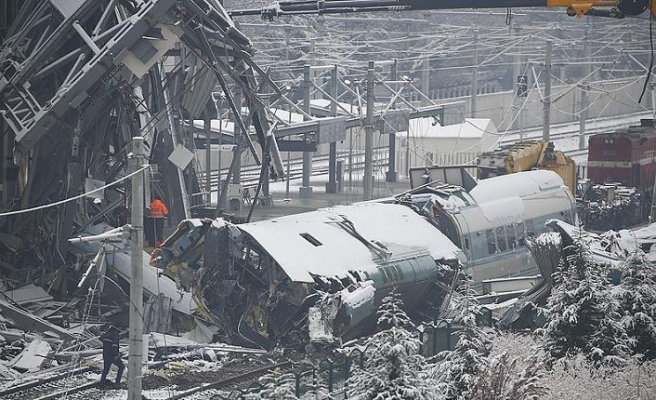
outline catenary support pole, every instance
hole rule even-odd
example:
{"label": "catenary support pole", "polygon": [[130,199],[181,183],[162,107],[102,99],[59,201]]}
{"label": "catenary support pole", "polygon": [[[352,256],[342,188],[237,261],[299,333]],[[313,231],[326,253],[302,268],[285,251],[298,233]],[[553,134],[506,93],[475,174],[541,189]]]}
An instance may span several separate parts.
{"label": "catenary support pole", "polygon": [[548,141],[550,137],[550,117],[551,95],[551,75],[552,67],[551,63],[552,49],[552,40],[547,40],[546,45],[544,77],[543,109],[543,129],[542,140]]}
{"label": "catenary support pole", "polygon": [[204,131],[206,138],[205,160],[206,190],[206,204],[210,205],[211,201],[211,121],[210,116],[206,114],[204,122]]}
{"label": "catenary support pole", "polygon": [[[329,180],[326,186],[326,193],[337,193],[336,174],[336,158],[337,150],[336,152],[337,145],[336,141],[331,141],[329,145]],[[331,71],[331,96],[334,100],[331,100],[331,116],[337,116],[337,107],[338,85],[339,84],[338,77],[338,67],[336,64]]]}
{"label": "catenary support pole", "polygon": [[652,119],[656,121],[656,85],[653,81],[650,85],[652,96]]}
{"label": "catenary support pole", "polygon": [[374,67],[372,62],[370,62],[367,77],[367,102],[366,111],[365,134],[365,160],[363,180],[364,192],[364,201],[371,200],[373,196],[373,132],[374,86]]}
{"label": "catenary support pole", "polygon": [[[135,174],[131,180],[132,188],[131,233],[131,270],[130,293],[129,326],[128,390],[128,400],[141,400],[142,382],[142,342],[143,322],[142,318],[143,312],[143,237],[144,199],[143,174]],[[133,137],[132,142],[132,172],[143,168],[145,151],[143,137]]]}
{"label": "catenary support pole", "polygon": [[[239,146],[234,146],[235,151],[233,156],[236,157],[236,162],[235,160],[236,167],[232,177],[232,182],[235,184],[241,184],[241,180],[242,164],[241,162],[242,152]],[[241,114],[242,110],[242,94],[241,87],[237,86],[235,89],[234,98],[234,102],[239,113]],[[248,132],[242,132],[241,127],[236,121],[240,116],[233,115],[234,129],[234,137],[237,142],[240,140],[239,137],[241,135],[248,135]]]}
{"label": "catenary support pole", "polygon": [[474,29],[473,36],[474,49],[472,74],[471,91],[470,114],[471,118],[476,118],[477,111],[478,77],[478,38],[478,31]]}
{"label": "catenary support pole", "polygon": [[428,106],[430,105],[430,101],[427,99],[430,99],[430,54],[425,52],[422,56],[422,63],[421,86],[422,92],[425,96],[421,101],[423,105]]}
{"label": "catenary support pole", "polygon": [[[386,173],[386,182],[397,182],[396,161],[396,136],[394,130],[391,130],[388,136],[389,141],[388,148],[388,169]],[[390,79],[393,81],[397,81],[398,69],[398,62],[395,58],[391,67]],[[383,119],[381,125],[381,135],[384,131],[385,121]],[[395,109],[395,104],[392,104],[392,109]]]}
{"label": "catenary support pole", "polygon": [[[312,152],[305,150],[302,155],[302,185],[299,189],[299,197],[304,198],[310,198],[312,194],[312,188],[310,185],[310,180],[312,165]],[[303,109],[305,113],[309,115],[311,111],[310,103],[311,81],[311,65],[304,65],[303,96]],[[305,115],[303,120],[309,120]],[[307,136],[305,139],[308,140]]]}
{"label": "catenary support pole", "polygon": [[584,79],[581,83],[581,97],[579,121],[579,150],[584,150],[586,147],[585,143],[586,133],[585,135],[586,127],[586,121],[588,117],[589,99],[589,88],[588,77],[591,72],[591,58],[590,43],[589,28],[586,28],[583,44],[584,69],[583,70]]}

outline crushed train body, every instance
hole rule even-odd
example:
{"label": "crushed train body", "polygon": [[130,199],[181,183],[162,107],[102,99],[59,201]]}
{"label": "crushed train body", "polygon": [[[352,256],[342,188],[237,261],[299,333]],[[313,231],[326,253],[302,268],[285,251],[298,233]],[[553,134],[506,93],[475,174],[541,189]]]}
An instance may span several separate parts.
{"label": "crushed train body", "polygon": [[161,250],[152,257],[156,265],[175,277],[180,287],[192,291],[199,308],[197,315],[218,326],[228,340],[251,342],[267,348],[283,339],[292,342],[298,339],[307,339],[308,314],[325,316],[318,323],[320,328],[311,332],[311,339],[352,338],[365,330],[382,298],[394,288],[400,292],[409,309],[428,309],[420,306],[421,302],[439,300],[430,295],[437,281],[450,283],[464,256],[457,247],[420,215],[400,204],[364,203],[356,205],[339,207],[252,223],[235,225],[221,219],[192,219],[181,222],[177,231],[165,241]]}
{"label": "crushed train body", "polygon": [[[365,333],[375,326],[375,311],[385,295],[394,289],[400,292],[409,313],[423,319],[433,317],[456,283],[461,268],[475,276],[479,268],[487,276],[506,276],[524,272],[521,267],[511,271],[507,266],[531,256],[518,242],[484,255],[471,251],[480,247],[490,250],[488,230],[497,241],[511,229],[522,228],[522,234],[508,234],[516,238],[524,237],[527,221],[535,222],[535,235],[545,230],[544,220],[556,216],[574,218],[574,203],[562,180],[553,172],[535,171],[496,178],[513,188],[492,197],[482,185],[476,194],[454,185],[439,183],[389,199],[323,209],[311,212],[244,224],[233,224],[223,219],[185,219],[150,260],[152,264],[177,281],[179,287],[192,293],[197,306],[196,315],[218,327],[221,338],[239,344],[253,344],[269,348],[280,342],[303,343],[309,339],[315,341],[347,340]],[[547,194],[562,193],[540,211],[533,206]]]}

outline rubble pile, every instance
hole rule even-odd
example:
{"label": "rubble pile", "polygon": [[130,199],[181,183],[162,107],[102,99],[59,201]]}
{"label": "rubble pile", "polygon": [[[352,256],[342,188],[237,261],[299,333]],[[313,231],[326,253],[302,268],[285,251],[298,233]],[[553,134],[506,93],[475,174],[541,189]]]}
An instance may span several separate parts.
{"label": "rubble pile", "polygon": [[[29,284],[13,290],[3,289],[0,294],[0,382],[29,379],[30,374],[51,368],[67,366],[72,369],[76,366],[75,361],[87,357],[97,357],[100,353],[101,342],[98,338],[100,333],[98,317],[91,318],[94,321],[85,321],[80,318],[80,308],[84,305],[83,298],[74,298],[65,302],[56,300],[42,288],[33,284]],[[108,305],[104,308],[119,311],[116,306]]]}
{"label": "rubble pile", "polygon": [[[31,284],[14,290],[4,290],[0,292],[0,398],[6,393],[11,393],[24,385],[46,383],[60,374],[85,374],[80,381],[97,382],[102,363],[102,343],[100,339],[103,326],[110,321],[121,327],[121,353],[124,359],[127,355],[127,303],[118,305],[111,304],[108,300],[114,296],[74,297],[66,302],[57,301],[42,288]],[[192,382],[223,373],[217,370],[226,362],[236,363],[245,358],[252,359],[265,351],[244,348],[216,343],[201,343],[191,339],[151,331],[148,337],[148,381],[150,386],[162,378],[170,383],[190,374],[198,375]],[[203,339],[202,330],[212,330],[198,322],[194,329],[185,336]],[[152,308],[161,308],[169,302],[160,300],[165,296],[154,296],[146,303]],[[171,328],[171,323],[154,323],[150,325]],[[182,326],[172,325],[177,330]],[[155,321],[162,321],[161,315]]]}
{"label": "rubble pile", "polygon": [[626,228],[637,225],[645,220],[644,216],[649,214],[644,212],[645,202],[642,195],[637,188],[624,186],[617,184],[608,183],[591,186],[583,203],[579,210],[583,226],[588,230],[597,231],[617,230]]}

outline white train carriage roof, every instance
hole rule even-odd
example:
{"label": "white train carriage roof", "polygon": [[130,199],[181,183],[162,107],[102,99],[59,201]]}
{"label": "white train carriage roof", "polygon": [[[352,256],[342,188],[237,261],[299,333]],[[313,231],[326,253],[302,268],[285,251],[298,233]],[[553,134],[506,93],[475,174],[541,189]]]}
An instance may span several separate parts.
{"label": "white train carriage roof", "polygon": [[239,225],[239,229],[247,233],[271,255],[292,281],[313,283],[313,276],[329,276],[346,277],[350,271],[361,271],[372,270],[377,266],[376,254],[360,241],[337,224],[345,218],[352,222],[358,234],[368,241],[383,244],[392,254],[392,259],[405,254],[429,253],[434,259],[456,260],[466,260],[463,252],[441,232],[426,220],[411,209],[403,205],[372,203],[359,204],[322,209],[316,211]]}
{"label": "white train carriage roof", "polygon": [[494,177],[493,179],[489,179],[479,180],[477,186],[470,191],[470,194],[479,205],[498,200],[502,197],[507,198],[515,196],[520,197],[524,197],[550,189],[561,187],[564,183],[561,177],[553,171],[545,170],[533,170]]}

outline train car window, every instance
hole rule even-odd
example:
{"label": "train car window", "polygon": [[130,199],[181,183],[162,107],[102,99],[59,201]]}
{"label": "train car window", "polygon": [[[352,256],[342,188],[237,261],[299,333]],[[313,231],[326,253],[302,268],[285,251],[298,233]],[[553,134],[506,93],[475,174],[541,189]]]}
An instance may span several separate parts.
{"label": "train car window", "polygon": [[456,246],[461,247],[459,232],[456,226],[449,216],[448,216],[443,212],[438,212],[433,219],[437,225],[439,230],[447,236]]}
{"label": "train car window", "polygon": [[496,243],[496,239],[492,230],[486,230],[486,235],[488,246],[488,253],[491,254],[495,254],[497,251]]}
{"label": "train car window", "polygon": [[398,274],[400,280],[404,280],[404,275],[402,269],[398,266],[393,267],[395,268]]}
{"label": "train car window", "polygon": [[534,224],[533,220],[528,220],[526,221],[525,222],[526,232],[526,236],[528,237],[535,236],[535,231]]}
{"label": "train car window", "polygon": [[524,222],[514,223],[514,229],[517,239],[517,244],[522,247],[525,243],[525,227]]}
{"label": "train car window", "polygon": [[485,257],[490,254],[487,247],[487,240],[483,236],[483,231],[479,231],[477,232],[473,232],[470,239],[466,239],[471,241],[470,246],[471,244],[471,257],[478,258]]}
{"label": "train car window", "polygon": [[398,281],[399,279],[398,274],[395,268],[391,267],[385,267],[386,270],[392,281]]}
{"label": "train car window", "polygon": [[509,249],[515,249],[516,247],[516,242],[514,230],[513,225],[508,225],[504,227],[506,235],[508,241],[508,245]]}
{"label": "train car window", "polygon": [[508,247],[507,248],[506,236],[503,227],[495,227],[495,232],[497,240],[497,245],[498,249],[501,253],[506,251]]}
{"label": "train car window", "polygon": [[388,278],[386,272],[384,268],[380,268],[378,269],[382,278],[384,284],[388,282]]}

